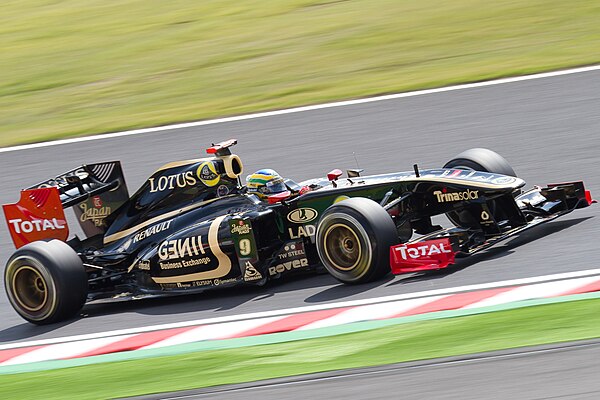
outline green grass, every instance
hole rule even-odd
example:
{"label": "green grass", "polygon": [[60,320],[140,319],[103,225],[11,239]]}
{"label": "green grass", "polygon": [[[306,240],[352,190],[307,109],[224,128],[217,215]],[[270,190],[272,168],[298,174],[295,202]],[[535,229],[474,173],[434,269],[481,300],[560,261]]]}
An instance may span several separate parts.
{"label": "green grass", "polygon": [[0,146],[234,114],[457,83],[600,62],[600,3],[595,0],[531,0],[527,1],[445,0],[289,0],[283,1],[235,0],[206,1],[184,0],[127,0],[116,2],[101,0],[4,0],[0,17]]}
{"label": "green grass", "polygon": [[396,325],[386,328],[322,338],[276,344],[194,353],[183,355],[99,364],[39,372],[0,376],[0,398],[7,399],[27,398],[46,400],[68,398],[88,399],[129,396],[202,387],[346,368],[368,366],[439,357],[459,355],[508,348],[600,337],[600,300],[594,299],[538,306],[471,316]]}

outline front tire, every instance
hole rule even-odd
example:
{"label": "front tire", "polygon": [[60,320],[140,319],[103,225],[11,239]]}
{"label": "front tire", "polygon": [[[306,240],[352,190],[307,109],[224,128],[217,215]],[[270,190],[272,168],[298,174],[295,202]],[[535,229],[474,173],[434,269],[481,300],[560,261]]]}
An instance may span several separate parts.
{"label": "front tire", "polygon": [[[507,160],[497,153],[491,150],[484,148],[474,148],[464,151],[446,163],[443,168],[463,169],[464,170],[485,172],[516,177],[517,175]],[[477,228],[479,224],[478,218],[467,211],[454,211],[446,214],[449,220],[456,226]],[[505,218],[501,210],[494,199],[488,205],[495,219],[501,219]]]}
{"label": "front tire", "polygon": [[515,177],[517,176],[515,172],[508,162],[499,154],[491,150],[483,148],[472,148],[461,153],[446,163],[443,168],[449,168],[471,170],[506,175]]}
{"label": "front tire", "polygon": [[318,225],[316,235],[316,245],[319,256],[327,271],[336,279],[347,284],[353,284],[369,282],[380,278],[390,272],[389,259],[390,246],[394,245],[398,240],[396,228],[390,216],[380,205],[373,201],[365,198],[351,198],[332,205],[323,214]]}
{"label": "front tire", "polygon": [[38,325],[54,323],[73,317],[84,305],[87,295],[88,283],[87,276],[81,260],[73,249],[62,241],[54,240],[48,242],[40,241],[27,244],[16,251],[8,260],[5,270],[5,288],[10,302],[13,307],[25,320]]}

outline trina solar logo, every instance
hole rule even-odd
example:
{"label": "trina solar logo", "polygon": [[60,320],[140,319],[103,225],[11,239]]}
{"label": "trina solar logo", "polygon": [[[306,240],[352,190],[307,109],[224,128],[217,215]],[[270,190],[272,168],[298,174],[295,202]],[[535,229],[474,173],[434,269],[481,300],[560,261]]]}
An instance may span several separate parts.
{"label": "trina solar logo", "polygon": [[474,200],[479,198],[479,194],[477,190],[470,190],[468,189],[464,191],[460,192],[446,192],[445,187],[442,191],[438,190],[433,192],[436,197],[438,203],[450,202],[461,201]]}

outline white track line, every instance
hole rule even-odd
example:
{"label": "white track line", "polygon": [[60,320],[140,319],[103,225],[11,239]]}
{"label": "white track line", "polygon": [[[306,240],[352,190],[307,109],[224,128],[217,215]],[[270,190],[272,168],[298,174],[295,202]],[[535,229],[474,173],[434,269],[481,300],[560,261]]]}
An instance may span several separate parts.
{"label": "white track line", "polygon": [[134,328],[55,338],[24,342],[11,343],[0,345],[0,350],[32,346],[44,345],[113,336],[140,333],[159,330],[199,325],[215,324],[217,323],[287,315],[305,312],[316,311],[335,308],[350,307],[424,297],[442,295],[509,286],[517,286],[550,281],[600,275],[600,268],[587,270],[517,279],[488,283],[418,292],[374,298],[293,308],[213,318]]}
{"label": "white track line", "polygon": [[460,90],[476,88],[511,83],[588,72],[600,70],[600,64],[591,66],[534,74],[451,86],[372,97],[314,105],[243,115],[162,126],[125,131],[75,138],[1,148],[0,153],[17,151],[89,141],[108,139],[133,135],[209,125],[268,117],[316,110],[375,102],[403,98]]}

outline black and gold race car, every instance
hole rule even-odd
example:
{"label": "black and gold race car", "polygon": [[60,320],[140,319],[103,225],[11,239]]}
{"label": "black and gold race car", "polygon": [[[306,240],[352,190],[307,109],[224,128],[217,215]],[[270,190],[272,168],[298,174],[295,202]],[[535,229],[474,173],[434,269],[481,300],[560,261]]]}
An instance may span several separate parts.
{"label": "black and gold race car", "polygon": [[[243,284],[259,285],[293,272],[325,269],[342,283],[355,284],[373,281],[391,272],[397,274],[444,268],[453,263],[456,256],[470,255],[527,229],[593,203],[582,182],[561,183],[521,191],[526,182],[518,178],[504,158],[487,149],[469,149],[445,164],[443,168],[421,169],[415,164],[413,171],[361,177],[361,170],[332,171],[325,177],[298,183],[286,179],[286,190],[261,200],[241,183],[242,161],[229,150],[237,141],[230,140],[209,147],[207,158],[169,163],[159,168],[130,198],[119,161],[84,165],[21,191],[21,201],[3,206],[8,227],[17,249],[8,261],[5,271],[5,285],[11,304],[22,317],[35,324],[46,324],[63,320],[76,315],[86,302],[102,299],[188,293]],[[72,206],[85,238],[71,237],[64,210]],[[432,217],[445,214],[454,227],[444,228],[432,223]]]}

